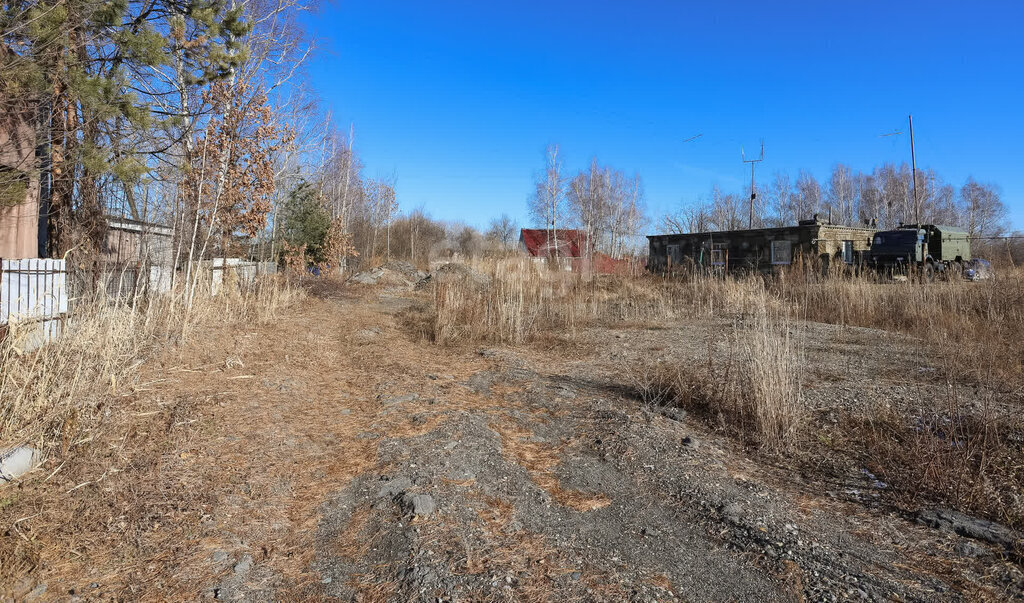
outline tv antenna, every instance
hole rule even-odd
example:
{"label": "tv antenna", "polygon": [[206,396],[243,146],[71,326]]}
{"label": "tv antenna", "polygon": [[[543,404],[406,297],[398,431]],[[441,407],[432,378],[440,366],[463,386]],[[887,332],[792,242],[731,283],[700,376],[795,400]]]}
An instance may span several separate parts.
{"label": "tv antenna", "polygon": [[754,203],[756,198],[755,177],[755,164],[764,160],[764,143],[762,139],[761,144],[760,156],[756,159],[747,160],[743,149],[741,146],[741,156],[743,163],[751,163],[751,189],[749,205],[748,229],[752,229],[754,213]]}

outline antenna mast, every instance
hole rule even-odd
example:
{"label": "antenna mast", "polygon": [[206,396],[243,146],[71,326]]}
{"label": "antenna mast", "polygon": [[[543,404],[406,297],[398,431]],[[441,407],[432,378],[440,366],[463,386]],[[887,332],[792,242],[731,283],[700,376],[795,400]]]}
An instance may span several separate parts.
{"label": "antenna mast", "polygon": [[912,115],[908,115],[912,158],[912,179],[915,208],[915,220],[919,228],[921,224],[921,208],[918,195],[916,171],[916,160],[914,140]]}
{"label": "antenna mast", "polygon": [[764,143],[762,139],[760,156],[756,159],[746,160],[744,152],[741,146],[741,158],[744,163],[751,163],[751,189],[749,205],[748,229],[752,229],[752,226],[754,214],[754,203],[756,198],[755,177],[755,164],[764,160]]}

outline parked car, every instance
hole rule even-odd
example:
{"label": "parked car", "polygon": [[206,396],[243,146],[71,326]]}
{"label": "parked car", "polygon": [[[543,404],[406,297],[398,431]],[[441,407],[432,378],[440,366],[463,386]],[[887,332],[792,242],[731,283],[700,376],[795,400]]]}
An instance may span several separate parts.
{"label": "parked car", "polygon": [[965,262],[963,274],[964,278],[970,281],[986,280],[995,278],[995,274],[990,262],[981,258],[976,258]]}

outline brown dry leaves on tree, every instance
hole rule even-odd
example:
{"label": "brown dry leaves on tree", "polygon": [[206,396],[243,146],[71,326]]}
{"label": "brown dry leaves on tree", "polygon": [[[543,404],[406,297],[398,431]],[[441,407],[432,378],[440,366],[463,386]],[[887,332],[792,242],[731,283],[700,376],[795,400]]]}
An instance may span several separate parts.
{"label": "brown dry leaves on tree", "polygon": [[[340,261],[345,258],[350,257],[355,257],[359,255],[352,243],[352,237],[351,233],[346,232],[343,218],[335,218],[331,223],[324,241],[324,251],[323,256],[330,259],[330,261]],[[320,266],[322,271],[328,266]]]}
{"label": "brown dry leaves on tree", "polygon": [[287,274],[300,275],[304,274],[307,266],[306,255],[306,244],[296,245],[289,244],[287,241],[283,241],[283,257]]}
{"label": "brown dry leaves on tree", "polygon": [[198,153],[192,169],[187,176],[185,189],[189,206],[196,208],[213,235],[254,237],[266,227],[275,189],[273,163],[274,153],[294,140],[294,133],[289,128],[276,125],[265,93],[245,83],[217,83],[206,93],[215,114],[195,143]]}

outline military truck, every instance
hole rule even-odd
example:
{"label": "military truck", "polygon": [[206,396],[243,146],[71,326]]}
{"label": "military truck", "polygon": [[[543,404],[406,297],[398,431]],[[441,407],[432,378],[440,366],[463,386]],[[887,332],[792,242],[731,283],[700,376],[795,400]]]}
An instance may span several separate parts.
{"label": "military truck", "polygon": [[875,232],[867,258],[868,265],[880,273],[890,275],[900,274],[908,276],[912,273],[919,275],[926,281],[931,281],[937,276],[954,276],[962,273],[964,263],[971,259],[969,237],[967,232],[955,227],[925,224],[906,224],[892,230]]}

